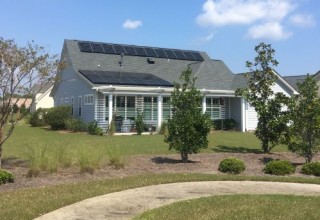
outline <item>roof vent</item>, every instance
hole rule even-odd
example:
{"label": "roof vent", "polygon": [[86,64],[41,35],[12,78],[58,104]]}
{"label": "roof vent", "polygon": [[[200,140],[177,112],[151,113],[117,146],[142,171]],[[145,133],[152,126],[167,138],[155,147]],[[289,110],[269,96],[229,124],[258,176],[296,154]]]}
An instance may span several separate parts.
{"label": "roof vent", "polygon": [[155,59],[151,57],[150,56],[147,60],[149,64],[154,64],[155,63]]}
{"label": "roof vent", "polygon": [[123,68],[124,60],[124,52],[121,52],[120,57],[121,55],[121,59],[119,63],[121,68],[122,66]]}

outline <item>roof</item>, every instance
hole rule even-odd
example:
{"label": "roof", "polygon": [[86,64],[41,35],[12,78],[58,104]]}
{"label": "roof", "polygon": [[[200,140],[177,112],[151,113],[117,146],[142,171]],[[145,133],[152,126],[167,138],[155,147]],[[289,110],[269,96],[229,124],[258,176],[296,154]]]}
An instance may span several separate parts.
{"label": "roof", "polygon": [[[123,54],[101,53],[89,51],[90,52],[81,52],[79,44],[84,41],[72,40],[65,40],[64,51],[68,53],[73,67],[79,74],[82,74],[78,71],[107,71],[117,73],[148,74],[161,79],[170,83],[178,81],[182,71],[186,70],[188,66],[193,70],[193,74],[199,78],[196,82],[196,87],[200,89],[219,90],[234,90],[233,81],[234,83],[234,75],[222,60],[212,60],[205,52],[197,51],[173,49],[150,47],[147,48],[177,51],[184,53],[190,52],[199,54],[203,59],[198,59],[188,60],[185,56],[182,60],[177,58],[173,59],[164,58],[157,56],[151,57],[153,62],[149,62],[150,55],[130,55],[123,53]],[[122,45],[123,46],[140,47],[142,46]],[[94,44],[98,42],[90,42]],[[107,44],[111,46],[115,44]]]}
{"label": "roof", "polygon": [[291,85],[294,89],[298,90],[297,84],[298,82],[301,83],[304,81],[307,76],[308,75],[298,75],[294,76],[284,76],[283,79]]}
{"label": "roof", "polygon": [[54,84],[54,82],[47,82],[43,84],[35,84],[33,88],[33,92],[34,94],[37,93],[43,93],[49,90]]}

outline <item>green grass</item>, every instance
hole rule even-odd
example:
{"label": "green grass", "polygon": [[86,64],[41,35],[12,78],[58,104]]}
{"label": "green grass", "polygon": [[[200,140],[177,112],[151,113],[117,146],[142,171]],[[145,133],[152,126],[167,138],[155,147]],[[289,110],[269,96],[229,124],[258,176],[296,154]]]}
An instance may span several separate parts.
{"label": "green grass", "polygon": [[[94,136],[83,133],[72,133],[62,134],[56,131],[52,131],[44,128],[30,127],[24,123],[18,124],[13,134],[4,145],[4,158],[14,158],[27,159],[26,147],[37,149],[46,147],[46,153],[49,155],[57,154],[56,149],[63,147],[71,157],[75,157],[82,148],[87,148],[88,152],[93,155],[107,155],[108,148],[117,146],[121,152],[127,156],[134,155],[152,155],[171,154],[176,152],[168,150],[168,144],[164,142],[164,135],[144,135],[140,136],[136,135],[128,136]],[[246,153],[250,152],[257,153],[261,152],[259,140],[252,133],[230,132],[224,132],[216,131],[208,135],[209,145],[208,149],[203,150],[204,153],[223,152],[237,152]],[[273,151],[287,151],[286,146],[277,146]]]}
{"label": "green grass", "polygon": [[159,208],[147,211],[134,219],[142,219],[155,220],[159,219],[174,220],[189,220],[200,219],[204,220],[219,219],[248,219],[286,219],[290,220],[297,219],[297,220],[304,219],[320,219],[320,213],[319,209],[320,203],[320,197],[284,195],[226,195],[222,196],[215,196],[183,201],[164,206]]}
{"label": "green grass", "polygon": [[22,219],[32,219],[40,215],[57,209],[84,199],[113,192],[150,185],[178,182],[203,181],[217,181],[230,180],[239,181],[244,180],[265,181],[294,182],[320,184],[320,178],[306,178],[284,177],[252,177],[244,176],[222,175],[198,174],[162,174],[160,175],[151,175],[135,176],[124,178],[103,180],[84,182],[73,184],[66,184],[33,189],[26,189],[7,192],[0,192],[0,216],[6,216],[6,219]]}

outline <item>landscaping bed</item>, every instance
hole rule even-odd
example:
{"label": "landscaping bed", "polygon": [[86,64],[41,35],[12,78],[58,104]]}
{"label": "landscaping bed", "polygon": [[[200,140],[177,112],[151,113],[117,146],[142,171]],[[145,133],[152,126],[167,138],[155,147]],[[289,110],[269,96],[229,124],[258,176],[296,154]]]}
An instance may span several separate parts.
{"label": "landscaping bed", "polygon": [[[246,165],[246,170],[240,175],[251,176],[265,176],[263,169],[268,161],[275,159],[289,160],[297,167],[296,172],[290,176],[304,176],[307,178],[316,178],[311,176],[306,176],[300,173],[301,166],[304,162],[304,159],[288,152],[283,152],[279,153],[268,154],[256,153],[218,153],[190,155],[190,162],[185,164],[181,163],[180,159],[180,155],[157,155],[135,156],[128,157],[124,168],[117,170],[110,166],[106,165],[102,166],[98,169],[94,170],[94,174],[80,174],[78,166],[65,169],[59,169],[56,173],[51,173],[42,171],[38,177],[32,178],[26,178],[28,170],[25,161],[14,159],[8,159],[4,160],[3,168],[15,175],[15,183],[8,183],[0,186],[0,191],[5,191],[26,188],[32,188],[65,183],[76,183],[81,181],[85,181],[99,179],[118,178],[151,173],[155,174],[162,173],[192,173],[223,174],[218,169],[220,161],[228,157],[235,157],[244,161]],[[313,159],[316,161],[320,160],[320,155]]]}

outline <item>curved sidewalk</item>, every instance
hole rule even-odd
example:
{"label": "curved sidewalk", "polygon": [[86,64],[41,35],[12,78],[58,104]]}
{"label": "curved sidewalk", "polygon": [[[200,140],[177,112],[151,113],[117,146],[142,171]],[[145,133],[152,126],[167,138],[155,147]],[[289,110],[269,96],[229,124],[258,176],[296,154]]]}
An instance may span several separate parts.
{"label": "curved sidewalk", "polygon": [[79,220],[86,219],[130,219],[146,210],[155,208],[178,201],[206,196],[215,195],[238,194],[283,194],[320,196],[320,185],[312,184],[285,183],[275,182],[234,181],[233,181],[208,181],[204,182],[190,182],[155,185],[127,190],[108,194],[84,200],[68,206],[59,209],[37,218],[37,220],[64,220],[75,219]]}

